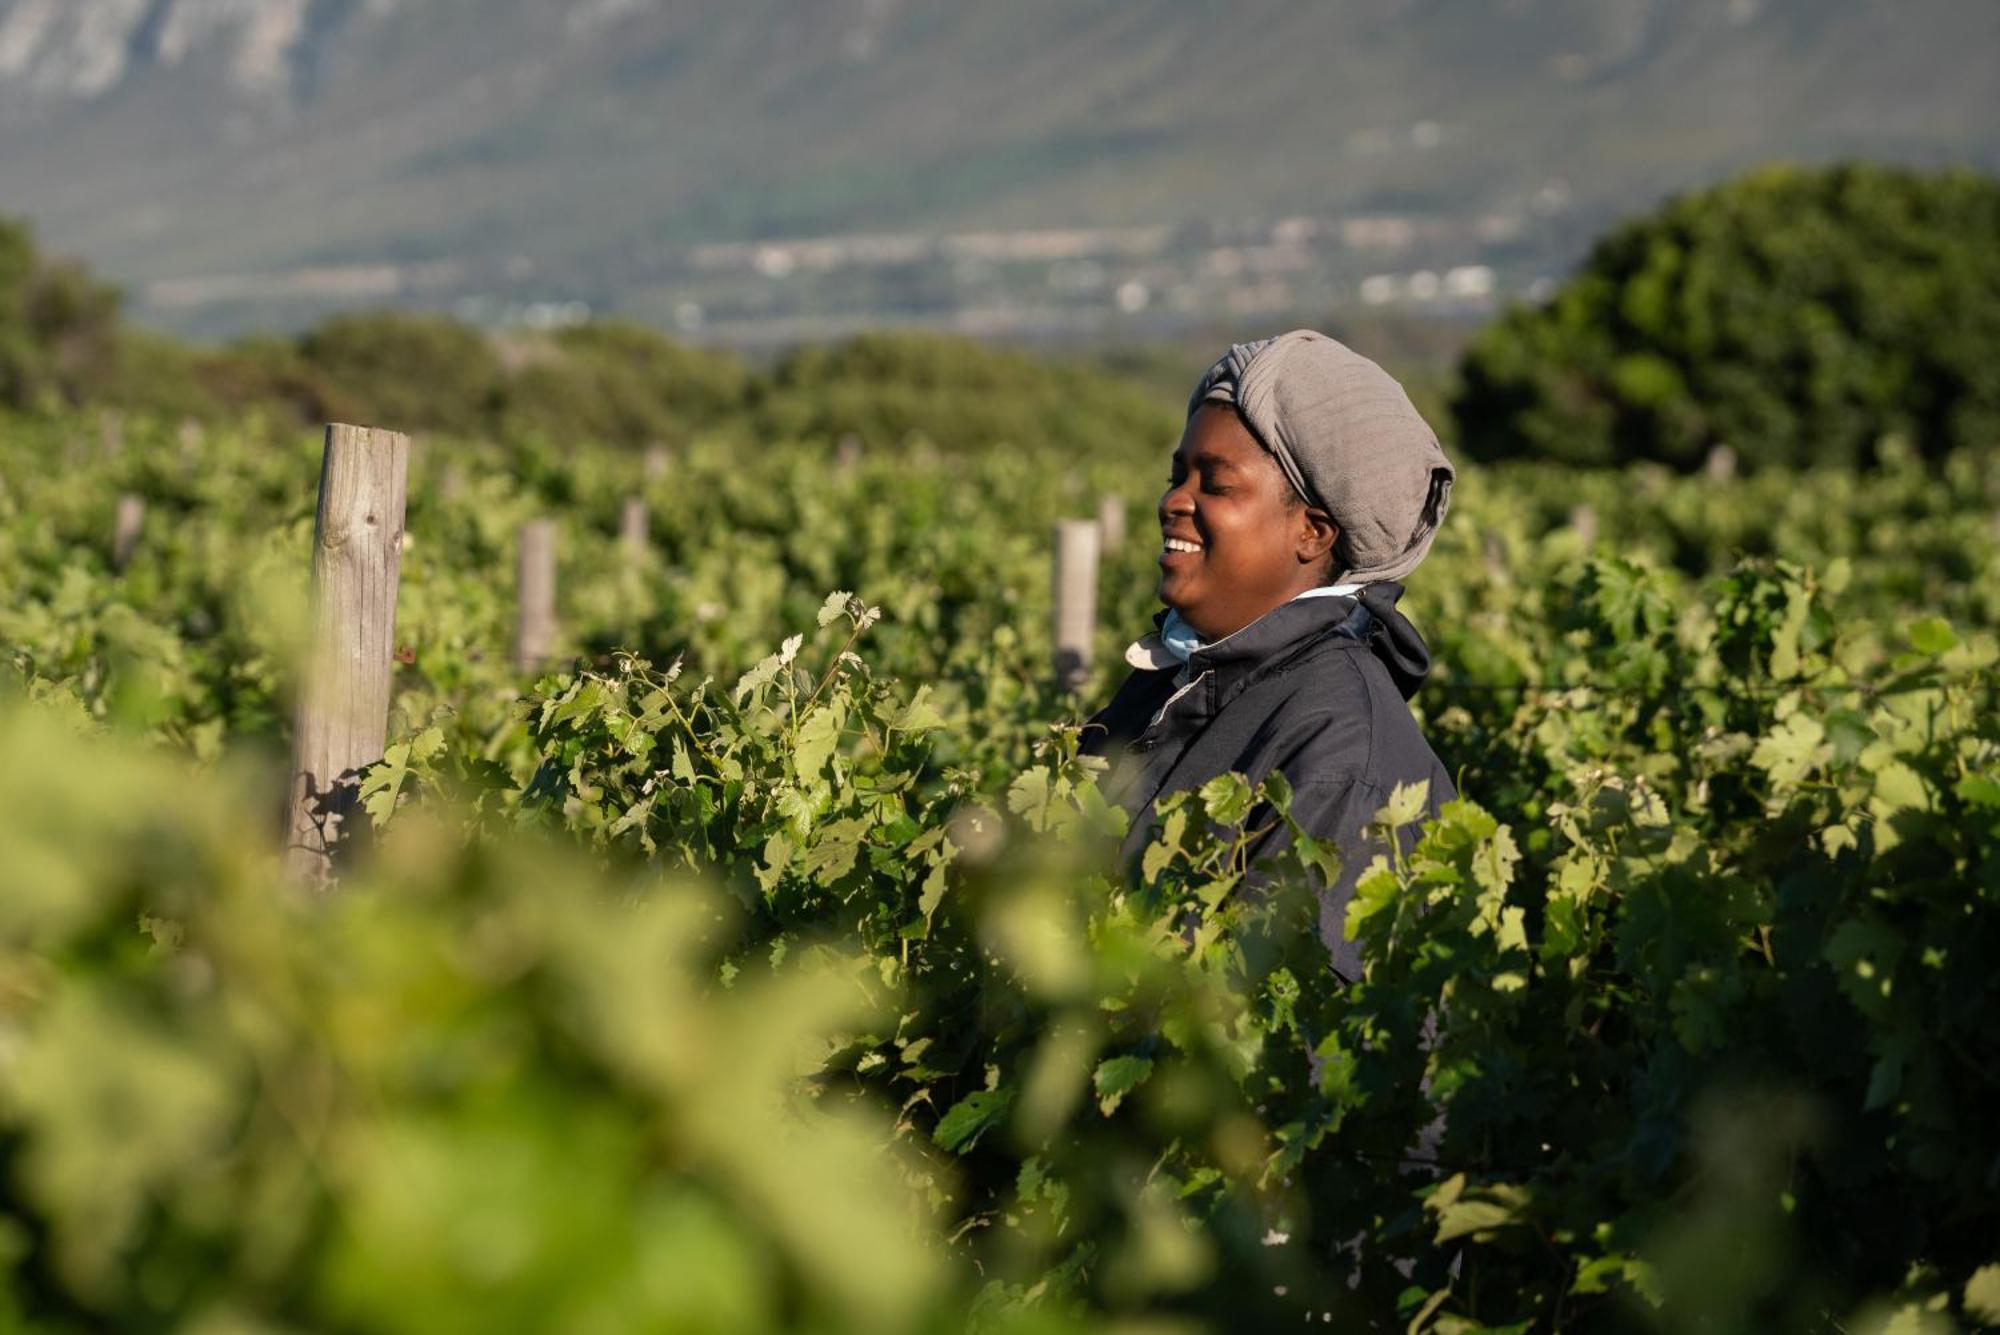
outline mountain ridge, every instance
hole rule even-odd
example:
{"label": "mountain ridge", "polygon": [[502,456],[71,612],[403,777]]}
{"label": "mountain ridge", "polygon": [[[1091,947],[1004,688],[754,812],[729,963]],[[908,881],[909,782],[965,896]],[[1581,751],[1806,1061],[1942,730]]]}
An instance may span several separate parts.
{"label": "mountain ridge", "polygon": [[[1021,0],[1004,11],[925,0],[739,0],[726,17],[692,0],[597,0],[561,8],[510,0],[0,0],[0,209],[30,215],[53,248],[78,253],[134,289],[141,316],[207,333],[298,321],[331,306],[381,299],[508,313],[554,303],[671,322],[692,308],[711,331],[720,323],[906,316],[919,323],[990,306],[1064,305],[1060,283],[1078,281],[1105,312],[1140,282],[1156,315],[1173,292],[1210,307],[1228,293],[1198,276],[1236,230],[1387,215],[1437,237],[1386,255],[1315,253],[1293,285],[1302,304],[1354,296],[1372,268],[1491,266],[1503,291],[1563,265],[1607,219],[1766,158],[1863,155],[1917,162],[2000,163],[2000,7],[1977,0],[1628,0],[1336,0],[1313,6],[1282,0]],[[690,266],[691,248],[728,241],[1150,226],[1196,230],[1174,261],[1096,256],[1103,278],[922,263],[723,279]]]}

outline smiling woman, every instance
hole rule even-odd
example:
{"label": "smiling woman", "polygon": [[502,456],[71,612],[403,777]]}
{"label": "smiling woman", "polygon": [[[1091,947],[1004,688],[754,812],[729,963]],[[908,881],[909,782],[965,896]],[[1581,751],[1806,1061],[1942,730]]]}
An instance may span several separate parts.
{"label": "smiling woman", "polygon": [[1160,507],[1163,536],[1160,595],[1184,625],[1209,642],[1229,636],[1275,607],[1327,582],[1338,531],[1324,510],[1307,504],[1232,408],[1210,402],[1196,408],[1173,458],[1168,490]]}
{"label": "smiling woman", "polygon": [[[1322,334],[1298,331],[1231,349],[1196,386],[1159,511],[1162,534],[1159,625],[1126,653],[1133,673],[1088,728],[1085,749],[1114,759],[1111,792],[1133,813],[1128,856],[1148,843],[1158,799],[1234,771],[1256,782],[1281,772],[1294,789],[1293,813],[1305,830],[1338,846],[1344,866],[1333,884],[1320,887],[1321,931],[1340,974],[1352,979],[1360,966],[1341,929],[1346,901],[1373,853],[1363,831],[1399,784],[1424,783],[1432,810],[1455,795],[1450,777],[1421,734],[1406,704],[1428,672],[1429,654],[1417,630],[1396,607],[1404,579],[1422,562],[1449,507],[1454,470],[1399,384],[1372,362]],[[1281,825],[1251,849],[1252,861],[1275,850]]]}

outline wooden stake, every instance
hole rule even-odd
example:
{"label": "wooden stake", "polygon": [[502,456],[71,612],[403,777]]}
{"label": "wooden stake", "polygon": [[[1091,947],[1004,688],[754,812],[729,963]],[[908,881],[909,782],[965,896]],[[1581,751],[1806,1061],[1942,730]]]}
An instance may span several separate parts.
{"label": "wooden stake", "polygon": [[1107,556],[1120,550],[1125,545],[1127,528],[1127,509],[1123,497],[1115,494],[1106,494],[1100,500],[1098,521],[1103,552]]}
{"label": "wooden stake", "polygon": [[524,675],[539,673],[553,656],[556,634],[556,531],[552,521],[533,521],[522,526],[519,535],[517,592],[518,612],[515,660],[517,669]]}
{"label": "wooden stake", "polygon": [[112,544],[112,563],[114,570],[121,573],[128,567],[136,553],[143,529],[146,509],[145,501],[139,496],[127,493],[120,496],[117,503]]}
{"label": "wooden stake", "polygon": [[312,641],[296,717],[287,823],[287,868],[294,877],[320,888],[332,884],[335,853],[357,798],[358,770],[383,758],[392,680],[396,605],[407,494],[409,437],[391,432],[335,424],[327,429],[316,524],[312,584]]}
{"label": "wooden stake", "polygon": [[1577,533],[1585,550],[1594,548],[1598,534],[1598,518],[1594,507],[1587,504],[1580,504],[1572,509],[1569,518],[1569,525]]}
{"label": "wooden stake", "polygon": [[620,525],[620,542],[627,564],[637,564],[643,561],[650,547],[649,515],[646,503],[641,497],[630,497],[623,504]]}
{"label": "wooden stake", "polygon": [[1095,633],[1099,530],[1097,522],[1085,520],[1064,520],[1056,525],[1054,564],[1054,668],[1058,688],[1067,691],[1078,689],[1091,671]]}
{"label": "wooden stake", "polygon": [[649,483],[661,481],[667,476],[670,466],[670,454],[666,446],[654,443],[645,450],[643,458],[644,479]]}
{"label": "wooden stake", "polygon": [[1715,481],[1728,481],[1733,479],[1737,472],[1737,453],[1728,445],[1718,445],[1711,450],[1705,460],[1704,471],[1709,479]]}

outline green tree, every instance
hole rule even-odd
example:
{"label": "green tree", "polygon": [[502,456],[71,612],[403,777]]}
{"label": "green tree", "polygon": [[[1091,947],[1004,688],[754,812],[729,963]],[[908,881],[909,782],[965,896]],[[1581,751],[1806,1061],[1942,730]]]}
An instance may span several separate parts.
{"label": "green tree", "polygon": [[115,290],[92,279],[80,266],[51,261],[38,254],[31,231],[23,224],[0,219],[0,405],[21,408],[76,404],[95,397],[103,378],[116,374],[119,333],[119,298]]}
{"label": "green tree", "polygon": [[382,312],[333,318],[299,340],[298,353],[317,398],[311,418],[352,421],[406,429],[478,434],[487,428],[500,393],[505,371],[490,341],[481,332],[448,317]]}
{"label": "green tree", "polygon": [[1606,465],[1644,459],[1692,469],[1715,447],[1728,446],[1749,464],[1867,466],[1883,438],[1902,437],[1928,458],[2000,436],[2000,180],[1965,171],[1932,174],[1867,165],[1822,168],[1770,167],[1715,189],[1687,196],[1601,240],[1580,271],[1545,305],[1517,308],[1487,330],[1468,351],[1453,408],[1463,446],[1477,458],[1536,456],[1577,464]]}

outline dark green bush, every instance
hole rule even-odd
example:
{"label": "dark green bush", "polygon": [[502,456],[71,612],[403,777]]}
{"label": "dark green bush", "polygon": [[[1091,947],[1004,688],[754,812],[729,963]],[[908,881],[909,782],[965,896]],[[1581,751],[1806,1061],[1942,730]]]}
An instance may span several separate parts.
{"label": "dark green bush", "polygon": [[1878,441],[1901,436],[1928,458],[2000,437],[2000,180],[1966,172],[1935,174],[1852,164],[1823,170],[1775,167],[1682,199],[1609,235],[1550,303],[1516,309],[1487,330],[1467,353],[1454,410],[1463,447],[1477,459],[1532,456],[1591,466],[1653,459],[1686,470],[1723,445],[1751,465],[1870,465]]}
{"label": "dark green bush", "polygon": [[917,436],[950,453],[1003,444],[1024,447],[1047,445],[1101,454],[1148,452],[1164,458],[1178,429],[1173,414],[1145,390],[1080,366],[1063,365],[953,337],[899,334],[862,336],[838,345],[800,349],[782,362],[756,396],[752,419],[763,435],[834,440],[851,435],[868,445],[889,446]]}
{"label": "dark green bush", "polygon": [[542,346],[523,345],[524,361],[505,386],[499,416],[503,431],[557,440],[577,440],[637,446],[656,441],[678,441],[703,428],[739,414],[752,373],[735,357],[678,343],[653,330],[626,322],[581,325],[561,332]]}
{"label": "dark green bush", "polygon": [[501,392],[504,370],[489,340],[474,328],[444,316],[381,313],[336,317],[303,337],[298,350],[318,399],[316,417],[415,430],[476,434],[487,428]]}
{"label": "dark green bush", "polygon": [[18,409],[72,405],[96,398],[117,362],[118,296],[115,290],[93,280],[81,267],[40,257],[27,226],[0,219],[0,405]]}

